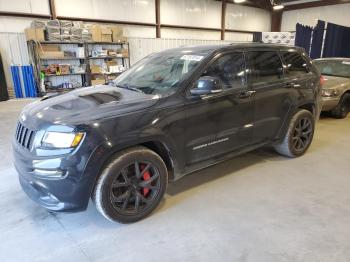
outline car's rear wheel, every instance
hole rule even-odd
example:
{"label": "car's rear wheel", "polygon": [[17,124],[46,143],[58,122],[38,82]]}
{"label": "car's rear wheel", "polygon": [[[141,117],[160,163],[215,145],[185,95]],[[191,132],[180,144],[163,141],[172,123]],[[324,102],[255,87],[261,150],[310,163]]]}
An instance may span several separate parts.
{"label": "car's rear wheel", "polygon": [[168,183],[168,175],[166,166],[160,156],[154,152],[144,147],[136,147],[122,151],[113,157],[110,162],[102,172],[97,181],[92,197],[97,209],[103,216],[112,221],[124,223],[130,223],[135,222],[144,218],[152,212],[156,208],[163,197]]}
{"label": "car's rear wheel", "polygon": [[300,109],[292,118],[289,125],[288,129],[282,142],[274,146],[275,150],[282,155],[294,158],[302,155],[306,152],[310,145],[312,141],[314,132],[314,118],[311,112],[303,109]]}
{"label": "car's rear wheel", "polygon": [[332,110],[332,115],[337,118],[342,119],[346,118],[350,110],[350,95],[349,93],[345,93],[340,100],[340,101],[336,108]]}

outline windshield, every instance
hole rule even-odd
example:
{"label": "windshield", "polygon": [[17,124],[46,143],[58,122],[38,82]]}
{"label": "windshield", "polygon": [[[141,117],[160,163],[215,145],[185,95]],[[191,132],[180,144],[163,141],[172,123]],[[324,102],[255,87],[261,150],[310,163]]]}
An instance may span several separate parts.
{"label": "windshield", "polygon": [[124,73],[113,82],[113,85],[118,87],[131,89],[136,91],[140,91],[147,94],[167,95],[175,92],[182,80],[192,73],[199,64],[202,59],[204,58],[205,54],[194,54],[190,51],[179,51],[178,50],[171,52],[163,52],[150,55],[138,62],[129,70]]}
{"label": "windshield", "polygon": [[346,61],[338,60],[340,61],[334,60],[326,60],[322,61],[314,61],[313,63],[320,71],[322,75],[327,75],[331,76],[344,77],[350,78],[350,61]]}

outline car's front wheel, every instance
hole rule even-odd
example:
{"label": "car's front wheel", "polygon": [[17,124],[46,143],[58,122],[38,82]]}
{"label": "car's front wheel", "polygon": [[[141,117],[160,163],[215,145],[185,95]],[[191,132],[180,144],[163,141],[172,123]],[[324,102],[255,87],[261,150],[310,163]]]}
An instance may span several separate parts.
{"label": "car's front wheel", "polygon": [[302,155],[306,152],[310,145],[312,141],[314,132],[314,118],[311,112],[303,109],[300,109],[292,118],[289,124],[288,129],[281,143],[274,146],[275,150],[282,155],[294,158]]}
{"label": "car's front wheel", "polygon": [[124,223],[130,223],[135,222],[144,218],[152,212],[158,205],[165,193],[168,181],[168,174],[166,166],[160,156],[154,152],[144,147],[135,147],[120,152],[113,157],[102,172],[96,183],[92,197],[97,209],[103,216],[112,221]]}

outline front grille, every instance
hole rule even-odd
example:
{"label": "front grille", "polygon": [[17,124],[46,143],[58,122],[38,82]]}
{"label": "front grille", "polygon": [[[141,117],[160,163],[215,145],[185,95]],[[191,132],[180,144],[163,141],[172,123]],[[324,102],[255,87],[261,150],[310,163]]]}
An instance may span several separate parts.
{"label": "front grille", "polygon": [[34,139],[35,131],[29,129],[19,122],[18,123],[16,131],[15,136],[17,142],[24,147],[29,150],[31,147]]}

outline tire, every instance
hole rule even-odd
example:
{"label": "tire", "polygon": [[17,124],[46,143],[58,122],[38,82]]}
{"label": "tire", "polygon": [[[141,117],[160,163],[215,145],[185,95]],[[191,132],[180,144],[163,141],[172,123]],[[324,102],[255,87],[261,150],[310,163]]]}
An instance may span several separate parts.
{"label": "tire", "polygon": [[141,146],[121,151],[114,156],[103,170],[97,181],[92,195],[92,199],[97,209],[104,217],[113,222],[130,223],[138,221],[146,217],[158,206],[164,195],[168,182],[168,174],[166,166],[160,156],[153,151]]}
{"label": "tire", "polygon": [[288,157],[293,158],[301,156],[306,152],[309,147],[311,143],[313,138],[315,122],[312,113],[301,108],[298,112],[296,112],[290,121],[288,129],[281,143],[274,146],[275,150],[280,154]]}
{"label": "tire", "polygon": [[346,118],[350,110],[350,93],[345,93],[340,100],[336,108],[331,111],[332,114],[335,118],[342,119]]}

